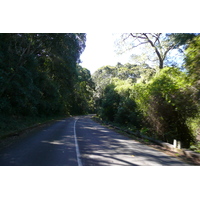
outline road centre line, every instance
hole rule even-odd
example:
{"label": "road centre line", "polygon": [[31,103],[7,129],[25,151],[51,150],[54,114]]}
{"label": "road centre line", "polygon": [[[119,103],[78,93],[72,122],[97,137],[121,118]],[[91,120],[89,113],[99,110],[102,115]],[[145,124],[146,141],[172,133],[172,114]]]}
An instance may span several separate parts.
{"label": "road centre line", "polygon": [[75,120],[74,127],[74,137],[75,141],[76,151],[77,158],[78,166],[82,166],[82,163],[80,157],[80,153],[78,144],[77,140],[76,131],[76,122],[77,122],[79,118]]}

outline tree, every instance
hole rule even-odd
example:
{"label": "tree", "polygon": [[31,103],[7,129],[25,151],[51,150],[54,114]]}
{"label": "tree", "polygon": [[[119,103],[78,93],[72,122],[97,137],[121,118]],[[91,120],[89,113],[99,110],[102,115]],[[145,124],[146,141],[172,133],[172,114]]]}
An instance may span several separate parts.
{"label": "tree", "polygon": [[94,104],[93,97],[94,87],[94,83],[92,80],[90,72],[88,69],[84,68],[77,64],[76,70],[77,76],[77,80],[75,86],[74,84],[73,95],[74,97],[72,105],[73,109],[73,114],[78,114],[76,113],[83,114],[91,112],[94,112]]}
{"label": "tree", "polygon": [[[191,96],[191,98],[195,98],[195,100],[194,104],[196,104],[197,105],[199,110],[199,114],[196,118],[196,119],[193,120],[192,119],[190,124],[192,125],[194,132],[196,135],[198,139],[199,142],[200,140],[200,35],[194,37],[193,40],[192,40],[188,46],[187,44],[185,63],[185,68],[187,69],[188,77],[192,82],[192,86],[191,87],[193,92]],[[200,145],[197,145],[197,146],[200,153]]]}
{"label": "tree", "polygon": [[38,33],[30,34],[26,33],[24,34],[0,34],[0,66],[1,64],[0,73],[0,114],[5,113],[12,115],[22,116],[31,115],[52,115],[57,114],[60,112],[67,114],[73,111],[72,104],[74,100],[74,86],[78,81],[76,70],[76,66],[80,61],[80,54],[84,51],[85,45],[86,35],[81,33],[43,34],[36,34]]}
{"label": "tree", "polygon": [[[120,41],[118,45],[124,46],[125,45],[126,46],[125,51],[130,50],[131,50],[142,45],[147,45],[145,46],[150,47],[151,51],[155,54],[157,58],[156,61],[159,65],[159,69],[162,69],[164,66],[164,62],[166,59],[168,52],[175,48],[176,46],[176,44],[174,40],[170,40],[170,36],[169,38],[168,35],[160,33],[124,33],[126,34],[122,34],[121,37]],[[151,56],[152,57],[148,59],[150,59],[153,57]]]}
{"label": "tree", "polygon": [[100,114],[103,119],[110,121],[114,121],[115,117],[115,114],[118,108],[120,100],[120,97],[118,93],[114,90],[115,86],[115,85],[111,83],[112,84],[107,85],[105,89],[104,90],[104,94],[103,96],[101,105],[102,109],[100,110]]}
{"label": "tree", "polygon": [[200,35],[198,36],[196,36],[191,42],[186,50],[185,66],[188,71],[189,74],[192,79],[196,82],[200,82],[200,50]]}
{"label": "tree", "polygon": [[166,67],[159,72],[148,84],[138,84],[134,85],[133,90],[133,97],[135,100],[138,107],[143,114],[143,119],[147,122],[147,126],[151,129],[151,135],[158,139],[160,139],[172,143],[173,139],[177,139],[181,141],[184,147],[188,148],[191,143],[195,141],[195,138],[188,124],[188,119],[194,119],[198,114],[198,110],[197,106],[193,97],[193,91],[190,86],[191,82],[187,78],[187,74],[183,72],[176,68]]}
{"label": "tree", "polygon": [[189,45],[193,38],[194,38],[198,35],[200,34],[196,33],[170,33],[166,35],[168,36],[168,37],[176,43],[176,48],[183,46],[184,49],[186,49],[188,45]]}
{"label": "tree", "polygon": [[140,127],[140,122],[139,124],[140,119],[139,112],[137,112],[135,101],[130,98],[130,91],[133,84],[142,79],[142,83],[148,81],[154,72],[149,67],[143,68],[143,67],[128,63],[123,65],[118,62],[116,66],[106,66],[102,67],[93,74],[92,78],[95,83],[94,101],[95,100],[98,113],[103,119],[112,121],[123,125],[127,125],[134,129]]}

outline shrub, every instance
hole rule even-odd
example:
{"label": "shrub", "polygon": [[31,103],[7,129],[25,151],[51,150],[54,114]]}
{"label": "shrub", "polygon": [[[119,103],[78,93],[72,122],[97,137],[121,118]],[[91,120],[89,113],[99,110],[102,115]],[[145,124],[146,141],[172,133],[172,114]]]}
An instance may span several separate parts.
{"label": "shrub", "polygon": [[136,84],[134,88],[134,97],[137,104],[139,108],[143,114],[145,121],[154,133],[154,137],[172,143],[173,139],[176,139],[181,141],[184,147],[189,147],[190,143],[194,141],[194,137],[186,123],[188,118],[194,118],[198,112],[198,110],[193,98],[191,98],[192,93],[190,84],[186,78],[186,74],[182,72],[175,68],[166,67],[162,70],[147,84]]}

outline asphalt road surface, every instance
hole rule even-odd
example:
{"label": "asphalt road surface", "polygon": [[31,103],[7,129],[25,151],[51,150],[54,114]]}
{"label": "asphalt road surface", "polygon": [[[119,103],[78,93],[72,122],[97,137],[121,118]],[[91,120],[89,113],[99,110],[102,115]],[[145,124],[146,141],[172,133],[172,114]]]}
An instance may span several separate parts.
{"label": "asphalt road surface", "polygon": [[102,126],[92,120],[89,115],[87,116],[80,116],[59,120],[53,124],[42,127],[32,131],[25,137],[23,137],[4,149],[1,149],[0,154],[0,166],[157,166],[161,165],[170,166],[186,166],[187,164],[177,159],[134,140],[128,138]]}

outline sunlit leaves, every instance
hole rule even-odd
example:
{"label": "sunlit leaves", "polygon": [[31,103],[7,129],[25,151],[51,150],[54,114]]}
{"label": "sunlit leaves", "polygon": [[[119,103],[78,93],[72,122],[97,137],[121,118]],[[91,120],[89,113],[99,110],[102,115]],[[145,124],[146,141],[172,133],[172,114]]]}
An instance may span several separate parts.
{"label": "sunlit leaves", "polygon": [[190,45],[188,47],[186,51],[186,68],[187,68],[189,72],[190,78],[193,78],[195,82],[196,81],[199,80],[200,74],[200,36],[196,36],[198,37],[194,38]]}
{"label": "sunlit leaves", "polygon": [[194,100],[195,99],[190,97],[193,93],[191,86],[191,84],[188,80],[186,74],[182,72],[175,68],[169,68],[169,67],[162,70],[147,84],[136,84],[134,87],[134,92],[132,96],[135,100],[138,106],[138,107],[149,124],[149,125],[162,140],[166,140],[172,142],[173,137],[178,138],[182,141],[185,146],[189,145],[191,141],[194,141],[194,137],[191,133],[186,123],[188,118],[195,117],[197,116],[198,110]]}
{"label": "sunlit leaves", "polygon": [[[147,81],[144,82],[134,81],[128,76],[129,71],[127,66],[126,71],[123,65],[120,67],[105,67],[100,69],[101,73],[105,72],[106,74],[100,74],[93,80],[101,86],[102,81],[104,85],[105,85],[98,99],[99,103],[99,114],[103,119],[113,121],[133,128],[134,127],[140,128],[142,126],[147,126],[149,136],[169,142],[172,142],[174,138],[178,139],[183,142],[183,146],[189,146],[190,142],[194,142],[194,137],[191,130],[187,124],[188,119],[194,118],[198,115],[198,111],[194,96],[192,97],[194,93],[191,85],[191,81],[187,78],[187,74],[176,68],[168,67],[161,70]],[[123,79],[121,75],[122,70],[127,73],[127,79]],[[132,66],[132,69],[136,69],[136,66]],[[101,77],[105,77],[104,81]],[[140,76],[137,80],[141,80]],[[99,82],[97,82],[97,78],[99,78]]]}

